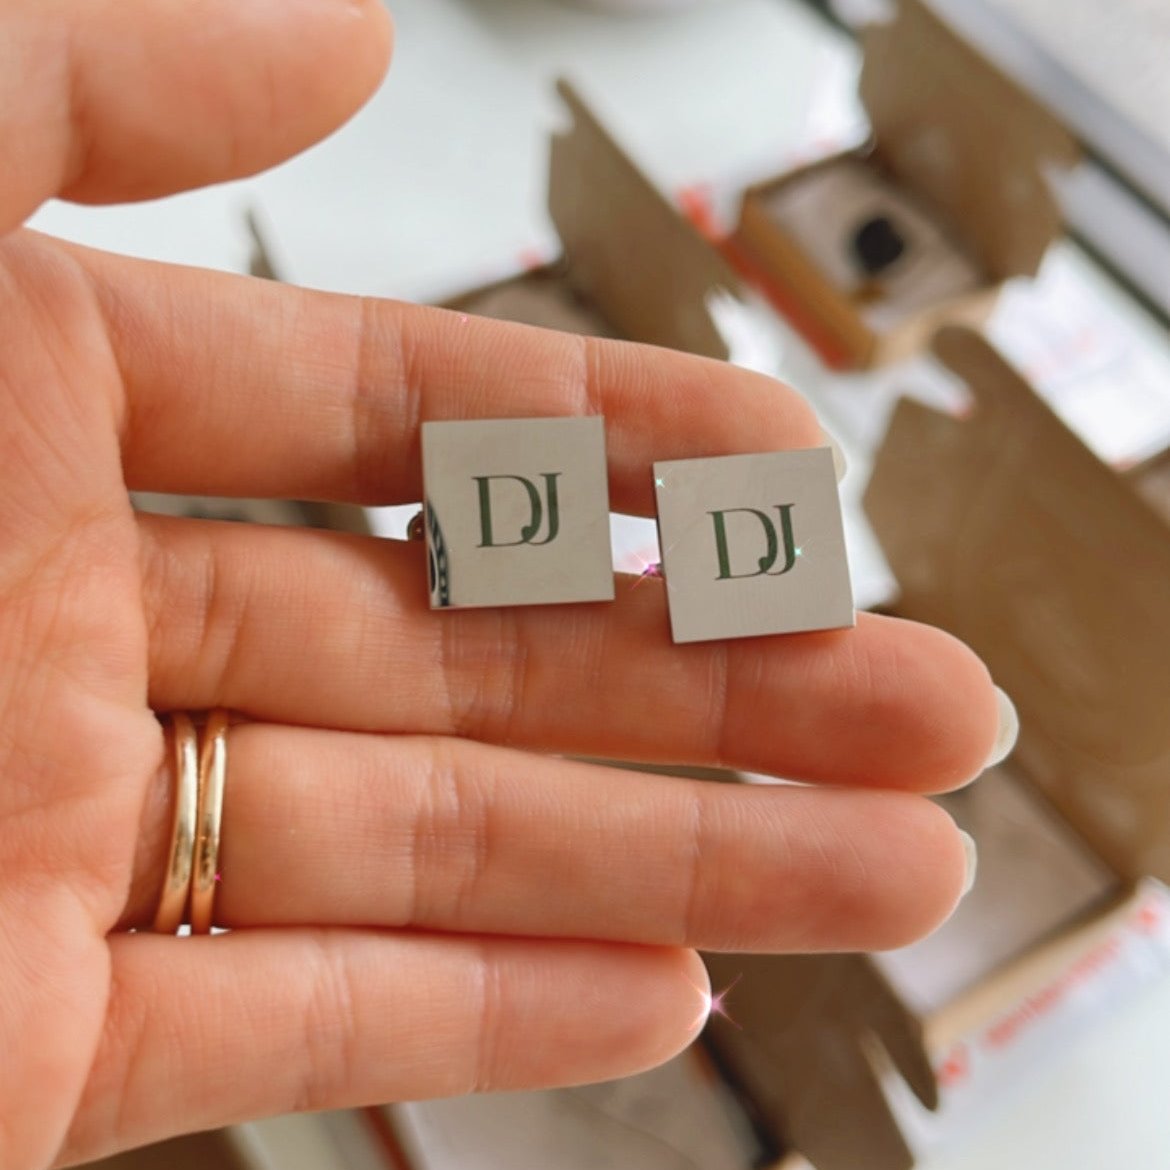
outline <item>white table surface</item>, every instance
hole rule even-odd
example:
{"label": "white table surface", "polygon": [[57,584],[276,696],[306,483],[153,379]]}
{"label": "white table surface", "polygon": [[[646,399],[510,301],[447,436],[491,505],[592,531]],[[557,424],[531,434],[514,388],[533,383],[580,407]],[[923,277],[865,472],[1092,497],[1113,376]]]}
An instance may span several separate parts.
{"label": "white table surface", "polygon": [[[33,221],[42,230],[127,253],[239,271],[247,270],[250,244],[243,216],[250,208],[258,217],[284,276],[315,287],[420,299],[437,297],[513,271],[527,258],[555,254],[556,242],[543,210],[545,142],[557,115],[550,82],[560,73],[569,75],[650,175],[668,192],[693,183],[707,183],[716,196],[856,135],[859,117],[851,89],[857,63],[851,44],[819,23],[797,0],[719,0],[670,17],[608,18],[553,0],[394,0],[399,38],[391,79],[356,121],[307,155],[259,178],[133,208],[80,209],[53,203]],[[1011,1092],[961,1148],[930,1156],[923,1170],[1114,1170],[1163,1170],[1170,1165],[1170,980],[1119,1006]],[[1107,324],[1096,377],[1053,379],[1053,398],[1110,455],[1170,426],[1170,341],[1076,252],[1066,251],[1053,281],[1074,281],[1082,315]],[[810,396],[843,441],[855,468],[845,486],[856,497],[885,406],[903,386],[921,382],[930,395],[933,375],[915,367],[874,378],[834,378],[824,373],[799,340],[781,326],[782,372]],[[1026,295],[997,325],[997,337],[1022,363],[1047,356],[1038,346]],[[1121,431],[1109,430],[1102,401],[1113,400]],[[1141,434],[1124,422],[1142,416]]]}

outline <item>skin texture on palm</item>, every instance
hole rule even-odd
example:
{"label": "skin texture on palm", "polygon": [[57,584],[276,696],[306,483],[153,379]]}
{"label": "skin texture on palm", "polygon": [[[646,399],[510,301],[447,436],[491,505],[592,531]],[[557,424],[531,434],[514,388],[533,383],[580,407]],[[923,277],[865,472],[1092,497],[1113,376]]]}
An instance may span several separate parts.
{"label": "skin texture on palm", "polygon": [[[100,1042],[111,1001],[111,957],[105,936],[122,913],[146,786],[162,755],[161,733],[147,706],[147,629],[141,603],[137,535],[122,476],[119,434],[125,409],[124,387],[92,286],[77,264],[39,240],[16,232],[0,242],[0,655],[0,969],[5,973],[0,1001],[0,1164],[17,1168],[47,1166],[61,1151]],[[352,112],[381,75],[389,44],[388,26],[377,4],[47,3],[37,0],[1,6],[0,135],[6,162],[0,193],[0,231],[11,232],[41,201],[56,193],[97,202],[163,193],[257,169],[307,144]]]}
{"label": "skin texture on palm", "polygon": [[[705,1017],[706,975],[690,947],[762,949],[888,946],[929,929],[951,909],[963,880],[963,850],[948,818],[912,793],[948,788],[977,773],[995,736],[995,699],[984,669],[965,649],[939,633],[874,617],[852,631],[714,647],[671,647],[659,582],[622,589],[614,606],[436,615],[427,611],[418,549],[354,538],[134,517],[126,488],[392,502],[419,498],[417,425],[422,418],[605,413],[615,507],[649,513],[652,459],[819,444],[817,420],[794,394],[762,377],[692,358],[215,275],[107,257],[19,230],[20,220],[53,193],[93,202],[139,198],[253,172],[312,142],[348,116],[379,80],[392,37],[381,5],[350,0],[9,0],[0,6],[0,136],[7,165],[0,196],[0,633],[0,1166],[24,1170],[77,1161],[178,1132],[286,1110],[614,1077],[666,1059],[692,1038]],[[167,840],[169,779],[156,710],[225,704],[255,722],[232,732],[219,913],[231,936],[178,940],[126,932],[150,921]],[[721,763],[867,789],[734,790],[556,762],[534,751]]]}

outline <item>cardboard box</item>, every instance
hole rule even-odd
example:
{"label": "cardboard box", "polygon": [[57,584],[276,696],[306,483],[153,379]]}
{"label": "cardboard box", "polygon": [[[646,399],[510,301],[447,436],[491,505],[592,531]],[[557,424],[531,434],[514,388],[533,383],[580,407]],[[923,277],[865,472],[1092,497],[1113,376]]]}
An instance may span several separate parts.
{"label": "cardboard box", "polygon": [[230,1132],[226,1130],[216,1130],[177,1138],[136,1149],[95,1162],[86,1163],[80,1170],[263,1170],[249,1161],[232,1140]]}
{"label": "cardboard box", "polygon": [[559,262],[455,297],[446,304],[455,310],[588,335],[633,340],[725,360],[731,356],[728,340],[717,318],[719,299],[734,297],[740,281],[720,255],[636,167],[569,85],[562,81],[557,88],[571,116],[570,129],[553,137],[550,152],[548,208],[565,250]]}
{"label": "cardboard box", "polygon": [[[715,1018],[709,1034],[730,1074],[775,1132],[822,1170],[906,1170],[924,1144],[945,1140],[1016,1073],[1075,1026],[1170,965],[1170,795],[1170,525],[1117,473],[1099,461],[980,336],[966,329],[947,329],[935,349],[973,392],[974,411],[961,420],[907,399],[898,404],[867,493],[866,506],[902,589],[898,612],[951,630],[975,648],[1017,704],[1023,730],[1011,763],[944,801],[959,821],[971,827],[980,847],[980,874],[974,891],[937,935],[902,952],[878,956],[708,957],[716,987],[741,978],[727,1004],[739,1028]],[[944,1125],[929,1117],[942,1100]]]}
{"label": "cardboard box", "polygon": [[[602,1083],[542,1091],[489,1093],[390,1106],[383,1110],[397,1134],[412,1170],[642,1170],[673,1170],[685,1164],[709,1170],[750,1170],[763,1153],[745,1115],[714,1070],[704,1050],[697,1044],[663,1065],[637,1075]],[[800,1170],[800,1162],[791,1162],[784,1170]]]}
{"label": "cardboard box", "polygon": [[1170,448],[1134,467],[1127,472],[1127,476],[1144,499],[1170,523]]}
{"label": "cardboard box", "polygon": [[[1003,280],[1035,273],[1045,250],[1060,228],[1060,213],[1045,177],[1049,167],[1072,165],[1078,152],[1070,133],[918,0],[902,0],[895,21],[865,29],[860,93],[874,131],[867,147],[831,157],[747,190],[730,247],[733,255],[833,366],[869,367],[904,358],[926,347],[937,328],[948,323],[978,324],[989,314]],[[941,292],[944,281],[927,298],[916,292],[905,310],[892,313],[885,276],[848,287],[813,256],[835,246],[844,251],[859,224],[830,221],[837,204],[827,195],[817,198],[816,230],[840,240],[824,245],[779,219],[774,205],[804,184],[823,184],[843,168],[865,168],[906,204],[904,215],[922,215],[938,226],[929,245],[931,257],[968,268],[977,277],[948,296]],[[908,263],[928,260],[911,246],[888,270],[892,274]]]}

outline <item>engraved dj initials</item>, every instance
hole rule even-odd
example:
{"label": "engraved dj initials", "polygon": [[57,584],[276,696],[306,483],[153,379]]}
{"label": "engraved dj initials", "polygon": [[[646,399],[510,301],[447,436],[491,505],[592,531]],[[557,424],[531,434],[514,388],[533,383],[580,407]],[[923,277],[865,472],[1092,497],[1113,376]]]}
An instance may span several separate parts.
{"label": "engraved dj initials", "polygon": [[594,416],[521,419],[428,420],[421,424],[421,441],[425,500],[435,521],[426,528],[432,575],[431,607],[435,609],[563,604],[614,600],[615,584],[611,547],[604,419]]}
{"label": "engraved dj initials", "polygon": [[[794,567],[798,554],[793,532],[792,515],[794,504],[775,505],[780,517],[780,533],[770,515],[756,508],[737,508],[709,512],[713,522],[719,572],[716,579],[721,581],[766,575],[779,576],[788,572]],[[747,572],[732,572],[726,517],[732,515],[750,516],[758,523],[766,542],[764,555],[758,557],[757,568]],[[784,563],[782,568],[772,571],[783,545]],[[746,524],[741,522],[736,527],[741,534]],[[747,521],[752,528],[757,527],[753,521]]]}
{"label": "engraved dj initials", "polygon": [[[532,480],[520,475],[494,475],[473,477],[477,485],[481,541],[478,548],[500,548],[524,545],[540,546],[549,544],[557,537],[560,527],[560,513],[557,481],[561,472],[540,474],[544,484],[544,497]],[[499,541],[493,524],[492,505],[492,482],[499,484],[496,490],[497,500],[506,492],[516,493],[518,485],[526,494],[530,516],[529,521],[520,527],[518,539]],[[544,525],[547,510],[547,533],[543,539],[534,539]]]}
{"label": "engraved dj initials", "polygon": [[656,462],[653,467],[663,565],[674,642],[685,643],[851,627],[855,616],[833,452],[826,447]]}

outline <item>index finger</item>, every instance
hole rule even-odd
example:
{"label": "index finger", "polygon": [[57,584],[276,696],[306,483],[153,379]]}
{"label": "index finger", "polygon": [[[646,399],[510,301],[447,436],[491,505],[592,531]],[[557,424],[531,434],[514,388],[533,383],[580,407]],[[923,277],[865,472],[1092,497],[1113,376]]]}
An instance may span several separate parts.
{"label": "index finger", "polygon": [[123,458],[129,487],[182,493],[309,498],[373,504],[412,502],[421,498],[419,422],[430,419],[605,415],[613,506],[620,511],[649,514],[653,506],[649,467],[654,460],[823,445],[825,439],[812,409],[796,392],[770,378],[723,363],[632,343],[590,339],[394,302],[326,294],[244,277],[169,267],[78,249],[73,251],[93,280],[125,384],[121,420]]}

